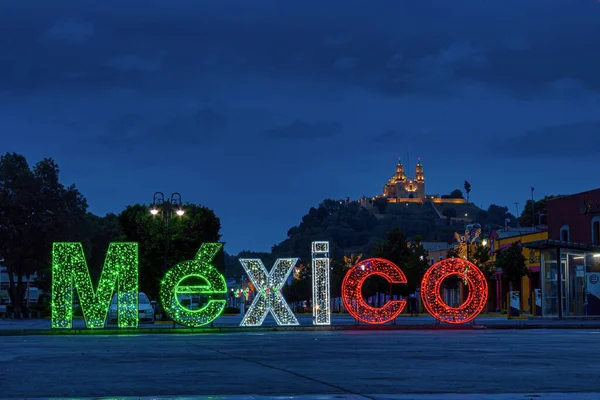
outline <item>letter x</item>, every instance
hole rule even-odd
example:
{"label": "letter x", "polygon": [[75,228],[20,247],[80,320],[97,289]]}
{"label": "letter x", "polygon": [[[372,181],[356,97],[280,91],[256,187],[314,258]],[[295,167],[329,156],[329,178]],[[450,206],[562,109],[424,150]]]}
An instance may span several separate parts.
{"label": "letter x", "polygon": [[251,305],[239,326],[261,326],[265,318],[270,311],[278,325],[300,325],[283,296],[281,290],[299,258],[287,258],[285,259],[277,259],[270,273],[268,273],[263,263],[260,259],[238,259],[247,273],[255,288],[255,297]]}

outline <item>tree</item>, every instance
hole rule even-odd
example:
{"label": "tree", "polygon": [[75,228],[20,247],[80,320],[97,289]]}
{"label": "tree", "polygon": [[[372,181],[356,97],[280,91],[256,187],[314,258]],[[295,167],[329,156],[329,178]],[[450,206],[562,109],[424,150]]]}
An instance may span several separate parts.
{"label": "tree", "polygon": [[510,283],[512,291],[512,285],[520,286],[521,280],[524,276],[529,276],[530,272],[526,266],[526,260],[524,255],[523,255],[521,242],[515,242],[508,247],[500,250],[497,254],[495,264],[497,269],[502,269],[503,277]]}
{"label": "tree", "polygon": [[374,204],[374,205],[377,209],[379,214],[385,214],[386,210],[388,206],[388,199],[384,197],[379,197],[375,199]]}
{"label": "tree", "polygon": [[[103,217],[97,216],[91,213],[87,213],[85,217],[85,232],[81,239],[86,259],[93,285],[97,287],[108,248],[111,242],[119,241],[122,236],[117,215],[110,213]],[[39,290],[49,293],[51,290],[51,269],[48,267],[38,273],[35,283]]]}
{"label": "tree", "polygon": [[[558,198],[563,196],[561,195],[550,195],[543,198],[535,202],[534,210],[532,210],[533,201],[528,199],[519,218],[520,226],[528,226],[537,225],[539,222],[538,216],[542,214],[546,214],[547,210],[547,201],[553,199]],[[536,217],[535,222],[534,220],[533,211],[535,211]]]}
{"label": "tree", "polygon": [[448,250],[446,254],[446,259],[451,258],[459,258],[459,255],[456,249],[454,248],[452,248]]}
{"label": "tree", "polygon": [[[413,252],[409,246],[406,235],[397,227],[394,227],[391,231],[387,232],[385,240],[378,243],[374,248],[372,253],[372,257],[383,258],[388,260],[399,266],[409,266]],[[384,287],[389,283],[379,280],[375,286],[376,287],[366,288],[367,290],[371,289],[372,292],[382,292],[389,288]],[[414,280],[408,283],[401,288],[399,288],[400,293],[405,294],[411,293],[409,287],[416,287]]]}
{"label": "tree", "polygon": [[467,181],[465,179],[464,184],[464,186],[465,192],[467,196],[467,202],[469,202],[469,198],[471,190],[471,184]]}
{"label": "tree", "polygon": [[442,213],[442,215],[446,217],[449,222],[451,218],[456,218],[457,216],[457,212],[455,208],[445,208]]}
{"label": "tree", "polygon": [[413,293],[420,287],[423,276],[429,266],[429,256],[428,252],[419,239],[413,236],[414,243],[411,243],[410,249],[411,251],[410,257],[408,263],[404,272],[407,278],[407,285],[406,285],[408,293]]}
{"label": "tree", "polygon": [[463,195],[462,191],[458,189],[454,189],[450,194],[450,198],[460,199],[464,198]]}
{"label": "tree", "polygon": [[469,260],[470,261],[481,269],[487,279],[491,279],[495,275],[496,269],[495,265],[489,264],[490,256],[490,249],[488,245],[484,245],[479,241],[470,255]]}
{"label": "tree", "polygon": [[504,226],[506,220],[508,219],[510,223],[515,222],[515,217],[508,211],[508,207],[491,204],[488,208],[487,212],[489,217],[488,223],[492,225]]}
{"label": "tree", "polygon": [[59,182],[59,167],[50,157],[40,161],[31,169],[24,156],[14,153],[8,153],[0,158],[0,254],[8,271],[9,283],[9,295],[16,315],[20,315],[27,285],[22,278],[31,279],[35,274],[44,272],[51,263],[52,243],[56,241],[82,241],[85,235],[87,201],[74,185],[66,187]]}
{"label": "tree", "polygon": [[[152,216],[149,211],[149,206],[136,204],[127,207],[118,217],[121,230],[124,236],[123,240],[139,242],[140,278],[140,291],[144,292],[152,298],[158,298],[160,282],[165,272],[163,268],[165,249],[165,221],[159,216]],[[185,215],[181,217],[174,216],[169,224],[169,237],[167,269],[180,262],[192,259],[202,244],[206,242],[218,242],[221,238],[220,232],[221,226],[220,220],[213,211],[201,205],[184,204]],[[213,263],[221,272],[225,273],[225,253],[220,251]]]}

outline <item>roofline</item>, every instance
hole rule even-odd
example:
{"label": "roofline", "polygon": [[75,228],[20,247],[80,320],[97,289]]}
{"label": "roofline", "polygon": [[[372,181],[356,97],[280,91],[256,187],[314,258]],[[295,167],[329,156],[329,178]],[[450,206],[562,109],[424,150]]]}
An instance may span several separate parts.
{"label": "roofline", "polygon": [[600,246],[588,244],[571,242],[560,241],[558,240],[549,239],[547,240],[543,240],[525,243],[522,243],[522,246],[526,248],[541,249],[548,249],[561,248],[575,250],[586,250],[590,252],[600,253]]}
{"label": "roofline", "polygon": [[569,197],[587,194],[592,193],[590,192],[600,191],[600,188],[595,188],[597,189],[593,189],[581,192],[575,193],[568,195],[559,195],[558,197],[547,200],[548,201],[552,201],[564,198]]}

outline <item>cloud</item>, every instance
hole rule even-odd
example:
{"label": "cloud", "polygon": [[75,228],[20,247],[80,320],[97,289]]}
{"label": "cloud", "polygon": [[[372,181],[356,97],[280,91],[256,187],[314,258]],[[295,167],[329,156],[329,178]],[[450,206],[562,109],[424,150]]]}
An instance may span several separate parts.
{"label": "cloud", "polygon": [[108,122],[106,133],[92,139],[93,144],[111,147],[116,150],[120,149],[130,154],[140,149],[149,150],[163,150],[166,143],[176,146],[206,143],[214,140],[225,131],[228,121],[227,117],[208,107],[203,107],[194,114],[186,114],[174,116],[160,122],[147,122],[157,118],[141,113],[130,113],[124,114]]}
{"label": "cloud", "polygon": [[73,19],[65,19],[57,22],[42,34],[41,41],[61,41],[69,44],[82,45],[86,43],[94,35],[94,27],[93,23],[81,20]]}
{"label": "cloud", "polygon": [[[317,17],[308,6],[274,7],[275,0],[269,0],[250,6],[241,0],[183,2],[173,5],[160,2],[144,6],[142,1],[130,0],[126,6],[110,8],[115,4],[92,4],[66,0],[71,14],[94,16],[90,23],[72,18],[55,23],[59,11],[45,9],[43,14],[23,8],[19,13],[0,15],[0,36],[7,38],[7,45],[3,47],[3,57],[16,63],[0,63],[0,89],[35,90],[66,85],[65,74],[77,77],[72,87],[95,89],[112,85],[128,85],[139,89],[158,84],[154,77],[133,78],[131,72],[160,72],[163,80],[178,80],[180,85],[195,81],[200,76],[218,75],[275,76],[282,79],[309,80],[316,84],[357,86],[391,95],[437,90],[445,91],[446,87],[471,82],[481,83],[519,94],[539,92],[550,82],[569,77],[578,80],[585,89],[600,91],[600,57],[589,57],[590,49],[600,48],[600,7],[597,2],[577,2],[562,0],[523,3],[517,0],[508,0],[479,6],[443,3],[438,0],[426,0],[410,3],[382,0],[376,8],[360,1],[351,1],[352,6],[342,7],[341,0],[324,4],[308,1],[320,10]],[[54,42],[51,51],[39,46],[39,24],[53,25],[42,37]],[[69,44],[83,44],[75,52]],[[144,43],[146,51],[140,52],[139,43]],[[24,34],[13,35],[16,28]],[[371,24],[356,21],[378,21]]]}
{"label": "cloud", "polygon": [[532,159],[557,158],[557,169],[566,159],[596,157],[596,153],[589,150],[600,147],[600,120],[558,125],[531,130],[520,135],[507,138],[490,148],[493,156],[501,156],[505,158],[527,158]]}
{"label": "cloud", "polygon": [[407,138],[407,134],[394,130],[388,130],[378,135],[374,135],[371,140],[375,143],[380,144],[385,143],[389,144],[393,143],[397,143]]}
{"label": "cloud", "polygon": [[385,66],[389,69],[395,69],[399,68],[403,65],[405,61],[404,57],[402,53],[395,53],[389,60]]}
{"label": "cloud", "polygon": [[358,59],[355,57],[343,57],[336,60],[333,65],[334,68],[340,70],[347,70],[354,69],[358,64]]}
{"label": "cloud", "polygon": [[290,124],[270,129],[261,132],[262,136],[268,139],[315,139],[332,137],[338,135],[341,131],[341,125],[333,122],[318,122],[311,124],[301,120],[296,120]]}
{"label": "cloud", "polygon": [[174,117],[170,119],[165,123],[152,127],[144,138],[152,141],[168,139],[176,144],[205,143],[216,138],[217,134],[221,133],[227,126],[227,118],[212,109],[206,107],[201,109],[194,115],[186,115]]}
{"label": "cloud", "polygon": [[156,72],[161,70],[164,58],[167,54],[166,51],[161,51],[151,55],[129,54],[114,57],[105,64],[122,72]]}

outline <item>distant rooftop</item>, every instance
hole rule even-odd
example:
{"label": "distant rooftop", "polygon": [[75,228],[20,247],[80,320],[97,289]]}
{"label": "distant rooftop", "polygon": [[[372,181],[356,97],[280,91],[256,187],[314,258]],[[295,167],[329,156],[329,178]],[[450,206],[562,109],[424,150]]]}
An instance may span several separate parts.
{"label": "distant rooftop", "polygon": [[456,244],[457,243],[453,243],[449,244],[446,242],[420,242],[427,251],[446,250],[452,249]]}
{"label": "distant rooftop", "polygon": [[517,236],[530,234],[543,232],[547,230],[547,226],[538,226],[534,227],[508,227],[507,230],[502,229],[496,231],[497,237],[500,239]]}

